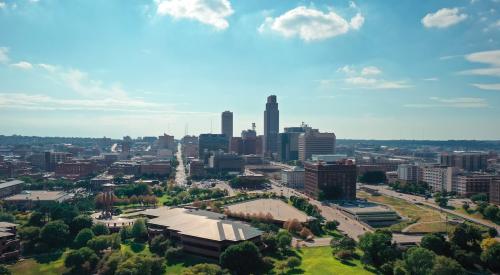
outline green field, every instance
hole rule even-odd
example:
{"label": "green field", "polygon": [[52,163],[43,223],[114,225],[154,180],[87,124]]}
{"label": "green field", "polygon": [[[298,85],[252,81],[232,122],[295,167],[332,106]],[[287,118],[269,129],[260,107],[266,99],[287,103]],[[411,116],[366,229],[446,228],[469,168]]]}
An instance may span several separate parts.
{"label": "green field", "polygon": [[31,275],[46,274],[51,275],[62,274],[68,271],[64,266],[64,254],[53,260],[46,258],[37,257],[37,259],[33,258],[21,260],[13,265],[7,266],[10,271],[15,275],[17,274],[22,275]]}
{"label": "green field", "polygon": [[298,256],[302,258],[302,264],[298,269],[288,272],[288,274],[304,274],[317,275],[334,274],[339,275],[362,274],[375,274],[365,269],[364,269],[359,260],[353,260],[347,263],[343,263],[333,257],[332,250],[329,246],[325,247],[303,248],[297,251]]}
{"label": "green field", "polygon": [[382,195],[374,196],[364,192],[358,192],[357,197],[364,198],[369,201],[383,204],[389,206],[399,213],[399,215],[409,219],[390,226],[389,229],[396,231],[400,231],[410,225],[408,232],[420,232],[424,233],[429,232],[443,232],[446,228],[445,219],[440,212],[425,206],[414,204],[402,199]]}

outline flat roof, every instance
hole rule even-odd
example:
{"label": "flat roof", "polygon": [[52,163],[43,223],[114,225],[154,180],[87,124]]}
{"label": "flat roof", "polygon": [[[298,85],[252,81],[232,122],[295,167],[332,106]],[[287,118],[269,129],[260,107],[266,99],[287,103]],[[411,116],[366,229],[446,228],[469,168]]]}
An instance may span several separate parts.
{"label": "flat roof", "polygon": [[0,228],[16,227],[18,225],[13,223],[8,222],[0,222]]}
{"label": "flat roof", "polygon": [[11,180],[13,181],[3,182],[5,183],[0,183],[0,189],[1,189],[12,186],[17,185],[24,183],[23,181],[19,180]]}
{"label": "flat roof", "polygon": [[242,222],[231,220],[226,220],[224,215],[208,211],[187,209],[183,208],[175,208],[162,207],[154,209],[148,209],[144,211],[135,213],[157,218],[148,219],[148,224],[159,225],[178,232],[182,235],[217,241],[239,241],[248,240],[263,234],[260,230]]}
{"label": "flat roof", "polygon": [[296,219],[300,222],[308,222],[308,215],[305,213],[286,203],[281,200],[275,199],[259,199],[255,200],[233,204],[225,207],[229,210],[234,213],[239,212],[251,214],[257,214],[261,213],[265,215],[265,214],[269,213],[273,216],[273,220],[284,222],[291,219]]}
{"label": "flat roof", "polygon": [[68,199],[72,195],[71,194],[61,191],[46,191],[34,190],[30,190],[28,191],[24,191],[21,193],[4,198],[4,200],[9,201],[15,201],[32,200],[47,201],[64,200]]}
{"label": "flat roof", "polygon": [[355,214],[376,213],[387,213],[391,212],[396,213],[394,210],[389,207],[383,205],[367,202],[361,202],[357,203],[349,203],[338,205],[342,208],[346,211],[347,211],[351,212]]}

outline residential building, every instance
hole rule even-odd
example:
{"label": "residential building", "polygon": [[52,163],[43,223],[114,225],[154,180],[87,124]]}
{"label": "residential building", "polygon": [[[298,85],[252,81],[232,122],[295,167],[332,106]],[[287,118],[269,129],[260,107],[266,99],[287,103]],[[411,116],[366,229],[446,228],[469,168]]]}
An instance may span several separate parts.
{"label": "residential building", "polygon": [[228,140],[232,140],[231,139],[233,136],[233,113],[229,111],[224,111],[221,115],[221,134],[224,134]]}
{"label": "residential building", "polygon": [[291,169],[286,169],[282,170],[281,176],[281,180],[282,184],[288,187],[296,189],[302,189],[304,188],[305,176],[305,169],[297,166]]}
{"label": "residential building", "polygon": [[270,95],[267,99],[266,108],[264,112],[264,137],[263,150],[265,155],[269,157],[278,152],[278,147],[279,121],[279,112],[277,100],[276,95]]}
{"label": "residential building", "polygon": [[433,192],[444,192],[442,191],[449,192],[456,191],[456,183],[456,178],[458,171],[458,169],[454,167],[440,166],[430,166],[426,167],[422,167],[422,177],[421,181],[426,183]]}
{"label": "residential building", "polygon": [[491,181],[489,189],[489,202],[493,204],[500,205],[500,175],[498,176],[497,176]]}
{"label": "residential building", "polygon": [[440,164],[446,166],[456,167],[463,170],[472,172],[477,171],[485,171],[487,167],[488,163],[488,153],[482,152],[470,152],[456,151],[450,153],[446,152],[440,154]]}
{"label": "residential building", "polygon": [[420,172],[419,166],[411,164],[399,164],[398,167],[397,171],[398,175],[398,179],[403,182],[410,183],[417,183],[421,181]]}
{"label": "residential building", "polygon": [[356,165],[350,160],[344,160],[333,163],[321,162],[305,162],[305,193],[309,196],[316,199],[352,200],[356,199]]}
{"label": "residential building", "polygon": [[484,193],[488,195],[490,192],[490,186],[492,182],[496,179],[495,175],[485,173],[473,172],[461,174],[457,176],[457,189],[456,191],[458,196],[465,197],[470,197],[476,194]]}
{"label": "residential building", "polygon": [[72,161],[70,162],[63,162],[56,165],[55,173],[56,177],[63,177],[71,179],[79,179],[90,175],[98,172],[97,169],[96,163],[89,161]]}
{"label": "residential building", "polygon": [[336,137],[334,133],[320,133],[317,129],[313,129],[300,134],[298,139],[299,159],[304,162],[311,159],[312,155],[322,155],[335,154],[335,149]]}

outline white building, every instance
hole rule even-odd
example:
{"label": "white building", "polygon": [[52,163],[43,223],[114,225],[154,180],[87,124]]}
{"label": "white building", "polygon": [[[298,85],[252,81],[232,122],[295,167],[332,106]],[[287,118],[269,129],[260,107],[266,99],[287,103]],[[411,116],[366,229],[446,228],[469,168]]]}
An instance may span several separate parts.
{"label": "white building", "polygon": [[292,168],[294,169],[286,169],[282,171],[281,180],[283,185],[287,186],[291,188],[300,189],[304,188],[305,176],[305,172],[304,168],[296,167]]}
{"label": "white building", "polygon": [[402,164],[398,165],[397,174],[398,172],[398,178],[400,181],[417,183],[421,180],[419,170],[420,169],[417,165],[409,164]]}
{"label": "white building", "polygon": [[433,192],[440,192],[444,191],[449,192],[456,191],[456,177],[458,169],[454,167],[436,166],[432,166],[428,167],[422,167],[422,181],[428,184],[428,185]]}

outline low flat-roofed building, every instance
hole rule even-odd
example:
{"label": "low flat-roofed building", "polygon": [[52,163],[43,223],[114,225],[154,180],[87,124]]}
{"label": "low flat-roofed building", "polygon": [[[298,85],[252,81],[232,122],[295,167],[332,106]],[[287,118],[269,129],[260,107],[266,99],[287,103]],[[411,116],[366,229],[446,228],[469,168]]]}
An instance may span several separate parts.
{"label": "low flat-roofed building", "polygon": [[284,169],[281,173],[281,180],[282,184],[291,188],[298,189],[302,189],[304,188],[305,176],[305,169],[297,166],[291,169]]}
{"label": "low flat-roofed building", "polygon": [[26,190],[18,194],[4,198],[5,203],[9,205],[15,205],[19,208],[24,209],[30,209],[37,205],[54,202],[63,202],[69,200],[73,198],[73,194],[67,193],[63,191],[52,191]]}
{"label": "low flat-roofed building", "polygon": [[24,182],[20,180],[11,180],[13,181],[9,181],[0,183],[0,198],[2,198],[16,194],[21,192],[22,188],[22,185]]}
{"label": "low flat-roofed building", "polygon": [[92,188],[99,188],[105,184],[108,184],[113,183],[114,179],[114,176],[109,174],[102,174],[95,177],[90,180],[90,185],[91,183]]}
{"label": "low flat-roofed building", "polygon": [[19,258],[20,254],[20,243],[19,239],[17,239],[16,235],[17,229],[17,225],[12,223],[6,222],[0,222],[0,262],[4,262],[14,260]]}
{"label": "low flat-roofed building", "polygon": [[168,176],[171,172],[171,168],[170,161],[153,161],[149,162],[141,163],[140,170],[142,175],[149,175]]}
{"label": "low flat-roofed building", "polygon": [[261,231],[245,223],[226,219],[225,215],[208,211],[192,209],[160,207],[155,209],[149,209],[137,213],[148,217],[147,225],[151,236],[162,234],[179,242],[185,252],[191,253],[214,258],[218,258],[223,251],[229,246],[244,241],[251,241],[260,246]]}
{"label": "low flat-roofed building", "polygon": [[395,211],[389,207],[382,205],[369,202],[358,201],[354,202],[344,203],[338,205],[338,208],[343,212],[350,216],[371,226],[384,226],[396,223],[400,220],[400,218],[396,211]]}

